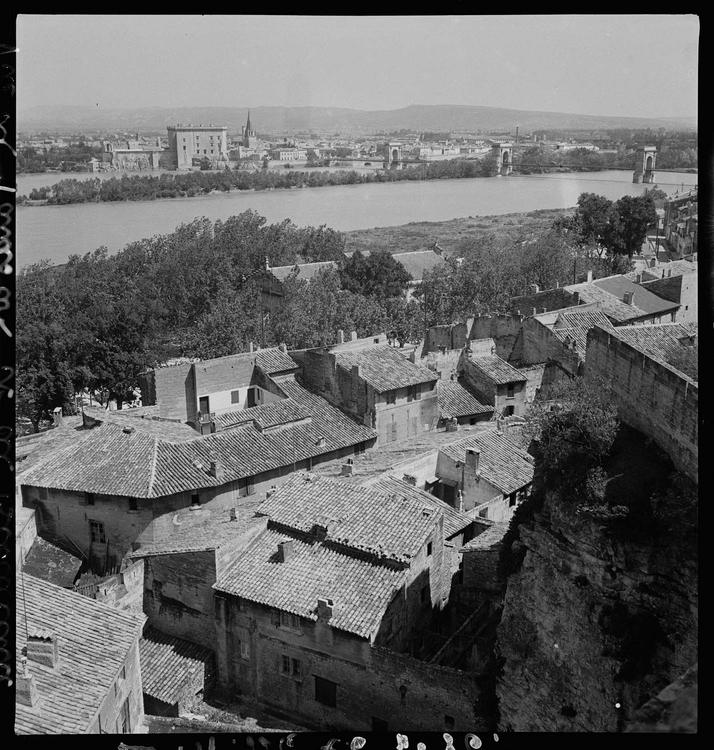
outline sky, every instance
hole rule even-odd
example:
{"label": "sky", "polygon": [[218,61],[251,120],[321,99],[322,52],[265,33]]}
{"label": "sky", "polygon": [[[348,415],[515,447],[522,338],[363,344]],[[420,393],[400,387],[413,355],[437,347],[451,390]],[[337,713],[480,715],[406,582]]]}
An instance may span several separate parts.
{"label": "sky", "polygon": [[366,110],[395,109],[412,104],[460,104],[613,116],[694,117],[697,111],[698,17],[691,15],[394,16],[259,16],[223,15],[194,16],[22,15],[17,18],[17,101],[20,111],[39,105],[84,105],[101,107],[258,106],[302,106],[343,107]]}

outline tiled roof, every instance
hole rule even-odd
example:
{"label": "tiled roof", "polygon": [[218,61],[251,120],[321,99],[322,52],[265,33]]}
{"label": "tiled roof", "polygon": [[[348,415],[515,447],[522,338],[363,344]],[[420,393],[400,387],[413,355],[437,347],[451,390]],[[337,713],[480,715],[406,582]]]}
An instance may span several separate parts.
{"label": "tiled roof", "polygon": [[465,462],[467,448],[480,450],[479,471],[484,479],[499,489],[506,496],[531,482],[533,478],[533,464],[531,456],[505,435],[494,430],[490,430],[444,446],[440,451],[454,461]]}
{"label": "tiled roof", "polygon": [[667,262],[660,263],[653,267],[648,267],[639,272],[633,271],[625,274],[631,281],[636,281],[638,274],[641,274],[642,281],[647,281],[677,276],[697,271],[698,267],[697,262],[691,261],[684,259],[679,259]]}
{"label": "tiled roof", "polygon": [[417,553],[431,529],[438,520],[438,509],[411,491],[411,486],[399,480],[392,487],[385,489],[349,484],[315,474],[303,473],[293,477],[260,505],[258,511],[277,523],[308,534],[317,523],[327,528],[326,540],[380,557],[406,563]]}
{"label": "tiled roof", "polygon": [[528,379],[519,371],[497,355],[481,355],[479,356],[470,356],[469,361],[491,379],[495,384],[505,384],[513,382],[524,382]]}
{"label": "tiled roof", "polygon": [[[320,397],[310,393],[293,380],[282,380],[279,385],[288,397],[311,412],[312,420],[263,433],[251,424],[177,443],[166,442],[137,430],[128,433],[116,425],[108,423],[95,427],[81,444],[69,446],[48,456],[23,475],[22,483],[27,485],[141,498],[153,498],[224,484],[238,479],[254,476],[301,461],[375,439],[377,431],[355,422]],[[217,480],[207,472],[212,459],[219,461],[222,474]]]}
{"label": "tiled roof", "polygon": [[326,261],[320,262],[297,264],[289,265],[285,266],[271,267],[270,271],[279,281],[284,281],[293,271],[296,265],[299,270],[297,279],[309,280],[319,272],[324,269],[331,268],[337,269],[338,265],[336,261]]}
{"label": "tiled roof", "polygon": [[666,324],[622,326],[613,329],[611,333],[650,357],[675,369],[675,367],[667,362],[667,357],[681,350],[683,346],[680,339],[697,335],[698,327],[696,323],[664,323]]}
{"label": "tiled roof", "polygon": [[632,292],[634,296],[633,301],[639,309],[644,310],[646,314],[655,314],[673,310],[677,308],[678,304],[662,298],[639,285],[623,275],[615,275],[598,279],[593,282],[594,285],[608,292],[621,301],[625,292]]}
{"label": "tiled roof", "polygon": [[84,407],[84,413],[91,419],[106,423],[110,423],[121,427],[133,428],[151,436],[170,442],[178,442],[195,439],[197,435],[196,430],[184,423],[162,419],[156,419],[128,413],[130,410],[109,410],[92,407]]}
{"label": "tiled roof", "polygon": [[[366,638],[373,636],[377,631],[385,611],[394,595],[404,584],[409,569],[380,564],[376,559],[371,561],[351,556],[323,543],[305,540],[270,528],[256,540],[226,571],[214,588],[243,598],[298,615],[309,620],[316,621],[317,598],[331,598],[334,604],[330,626]],[[285,562],[280,562],[277,554],[278,542],[292,541],[292,552]]]}
{"label": "tiled roof", "polygon": [[615,296],[593,283],[584,282],[567,287],[570,291],[578,292],[580,299],[583,303],[594,303],[615,323],[620,323],[635,319],[646,315],[645,311],[633,304],[626,304],[622,299]]}
{"label": "tiled roof", "polygon": [[82,559],[62,549],[39,536],[34,539],[22,568],[25,573],[65,588],[71,588],[82,564]]}
{"label": "tiled roof", "polygon": [[66,734],[86,732],[118,676],[130,649],[140,636],[146,616],[120,610],[29,575],[17,578],[16,599],[24,605],[16,607],[16,663],[19,674],[21,650],[25,645],[25,612],[29,629],[51,631],[58,636],[59,663],[54,669],[28,659],[28,667],[34,677],[40,702],[33,707],[16,704],[15,731],[22,734]]}
{"label": "tiled roof", "polygon": [[505,522],[494,523],[481,533],[476,536],[463,546],[461,549],[470,551],[482,549],[488,549],[501,542],[509,527],[509,523]]}
{"label": "tiled roof", "polygon": [[437,393],[440,416],[448,418],[457,417],[493,412],[493,406],[481,404],[473,394],[457,381],[441,380],[437,384]]}
{"label": "tiled roof", "polygon": [[177,514],[181,522],[172,528],[170,536],[157,542],[142,543],[139,549],[129,553],[128,557],[137,558],[161,555],[208,551],[227,546],[237,549],[245,547],[249,542],[266,524],[265,518],[256,516],[254,504],[249,507],[240,504],[235,507],[236,521],[230,520],[228,508],[215,511],[203,507],[198,510],[187,510],[183,513]]}
{"label": "tiled roof", "polygon": [[257,366],[264,372],[269,375],[279,372],[283,372],[297,369],[298,365],[289,355],[287,352],[282,351],[278,346],[274,348],[260,349],[255,354],[255,361]]}
{"label": "tiled roof", "polygon": [[401,263],[411,276],[413,281],[422,281],[424,273],[444,263],[444,257],[432,250],[424,250],[422,251],[406,252],[393,254],[394,259]]}
{"label": "tiled roof", "polygon": [[470,516],[459,511],[435,496],[423,490],[417,488],[395,477],[385,476],[369,486],[381,492],[401,494],[408,498],[431,507],[438,512],[443,512],[444,518],[444,536],[447,540],[472,524],[473,520]]}
{"label": "tiled roof", "polygon": [[169,704],[178,702],[187,685],[204,687],[205,677],[213,671],[213,652],[189,641],[163,634],[153,628],[148,627],[139,642],[140,662],[142,678],[142,689],[145,694]]}
{"label": "tiled roof", "polygon": [[420,365],[413,363],[389,345],[380,344],[365,347],[361,349],[335,351],[334,355],[339,366],[349,371],[355,364],[360,366],[362,379],[380,393],[387,391],[427,382],[438,380],[438,376],[432,371]]}
{"label": "tiled roof", "polygon": [[262,405],[234,411],[217,414],[215,418],[216,428],[222,430],[255,421],[261,429],[277,426],[309,418],[311,413],[292,399],[288,398],[277,401],[268,402]]}
{"label": "tiled roof", "polygon": [[585,356],[588,330],[595,325],[608,329],[612,328],[610,321],[601,310],[589,308],[581,311],[575,310],[564,311],[559,313],[551,329],[554,335],[562,342],[567,345],[575,341],[575,351],[583,360]]}

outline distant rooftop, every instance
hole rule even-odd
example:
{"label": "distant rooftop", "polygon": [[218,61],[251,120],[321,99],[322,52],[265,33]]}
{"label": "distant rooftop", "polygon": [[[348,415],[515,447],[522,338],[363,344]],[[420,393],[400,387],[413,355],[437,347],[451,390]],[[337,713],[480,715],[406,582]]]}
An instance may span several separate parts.
{"label": "distant rooftop", "polygon": [[472,355],[468,360],[486,375],[496,384],[505,384],[513,382],[526,382],[527,378],[518,370],[497,355]]}
{"label": "distant rooftop", "polygon": [[458,381],[444,380],[439,380],[437,384],[437,395],[440,415],[446,418],[463,417],[478,414],[493,413],[493,406],[481,404],[475,396]]}

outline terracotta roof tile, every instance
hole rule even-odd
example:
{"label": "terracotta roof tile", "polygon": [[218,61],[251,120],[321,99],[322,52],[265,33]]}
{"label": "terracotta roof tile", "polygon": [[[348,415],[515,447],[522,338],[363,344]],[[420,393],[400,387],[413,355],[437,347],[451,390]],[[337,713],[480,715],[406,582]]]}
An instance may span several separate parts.
{"label": "terracotta roof tile", "polygon": [[467,449],[475,449],[480,451],[479,469],[481,476],[500,490],[506,496],[531,482],[533,478],[533,460],[528,453],[519,447],[507,436],[494,430],[490,430],[447,445],[441,448],[441,452],[455,461],[464,462]]}
{"label": "terracotta roof tile", "polygon": [[573,341],[575,345],[575,352],[584,360],[587,341],[587,332],[595,325],[599,325],[604,328],[611,329],[612,325],[606,315],[601,310],[589,308],[582,311],[572,310],[560,312],[551,329],[553,333],[563,344],[570,345]]}
{"label": "terracotta roof tile", "polygon": [[320,270],[332,268],[336,270],[338,267],[337,261],[320,262],[297,264],[274,267],[270,267],[270,271],[278,280],[283,281],[292,273],[297,265],[298,270],[298,274],[297,278],[310,281]]}
{"label": "terracotta roof tile", "polygon": [[266,403],[262,405],[234,411],[217,414],[215,418],[216,428],[222,430],[254,421],[260,428],[264,429],[310,418],[310,414],[308,410],[291,399],[289,398]]}
{"label": "terracotta roof tile", "polygon": [[495,384],[506,384],[512,382],[524,382],[528,379],[519,371],[497,355],[479,355],[477,356],[471,356],[469,361],[491,379]]}
{"label": "terracotta roof tile", "polygon": [[[290,533],[268,528],[230,567],[215,585],[216,589],[315,621],[318,597],[332,598],[334,605],[330,626],[368,638],[376,633],[388,604],[407,579],[408,568],[397,568],[379,563],[376,559],[368,560],[358,558],[316,541],[306,541]],[[278,556],[278,544],[284,541],[292,542],[292,551],[286,562],[280,562]]]}
{"label": "terracotta roof tile", "polygon": [[493,406],[481,404],[475,396],[458,381],[440,380],[437,384],[437,394],[440,416],[448,418],[493,413]]}
{"label": "terracotta roof tile", "polygon": [[413,363],[388,344],[377,344],[359,349],[334,351],[338,366],[349,371],[356,365],[360,366],[362,379],[378,392],[382,392],[410,386],[422,383],[431,383],[438,379],[437,375],[432,371],[420,365]]}
{"label": "terracotta roof tile", "polygon": [[23,567],[25,573],[71,590],[83,561],[81,558],[69,553],[46,540],[38,536],[33,542],[27,554]]}
{"label": "terracotta roof tile", "polygon": [[169,704],[177,703],[188,685],[199,685],[203,687],[206,679],[213,671],[213,651],[188,641],[161,633],[153,628],[148,627],[139,642],[139,646],[143,693]]}
{"label": "terracotta roof tile", "polygon": [[16,704],[15,731],[21,734],[85,733],[89,729],[101,704],[114,684],[130,650],[141,634],[145,616],[120,610],[29,575],[17,578],[16,599],[24,605],[16,607],[16,662],[19,673],[21,649],[25,646],[25,611],[29,629],[50,631],[58,636],[59,662],[55,669],[28,659],[28,667],[34,677],[40,702],[33,707]]}
{"label": "terracotta roof tile", "polygon": [[[26,485],[141,498],[155,498],[223,484],[243,478],[256,476],[272,470],[372,440],[378,435],[374,430],[355,422],[320,397],[310,393],[293,380],[282,380],[279,386],[295,403],[312,414],[310,420],[263,433],[252,424],[176,443],[164,441],[138,430],[128,433],[115,424],[107,423],[95,428],[79,445],[71,445],[51,455],[24,474],[22,483]],[[222,473],[218,479],[207,473],[213,459],[219,462]]]}
{"label": "terracotta roof tile", "polygon": [[419,550],[430,530],[438,521],[439,510],[414,492],[414,488],[399,480],[387,487],[379,488],[348,484],[315,474],[303,473],[291,478],[258,508],[258,512],[267,515],[272,521],[300,532],[309,533],[317,523],[327,528],[327,540],[385,558],[407,563]]}

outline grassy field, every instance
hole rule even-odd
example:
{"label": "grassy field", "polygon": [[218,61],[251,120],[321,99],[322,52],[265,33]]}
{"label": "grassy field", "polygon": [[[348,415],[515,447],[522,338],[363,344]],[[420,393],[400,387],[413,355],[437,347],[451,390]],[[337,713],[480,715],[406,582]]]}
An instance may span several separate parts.
{"label": "grassy field", "polygon": [[384,249],[394,252],[404,252],[430,248],[436,240],[445,251],[454,250],[460,241],[483,235],[512,235],[527,231],[540,232],[548,229],[556,217],[571,214],[573,209],[543,209],[531,212],[507,214],[503,215],[459,218],[440,222],[415,222],[399,226],[382,227],[346,232],[346,251]]}

